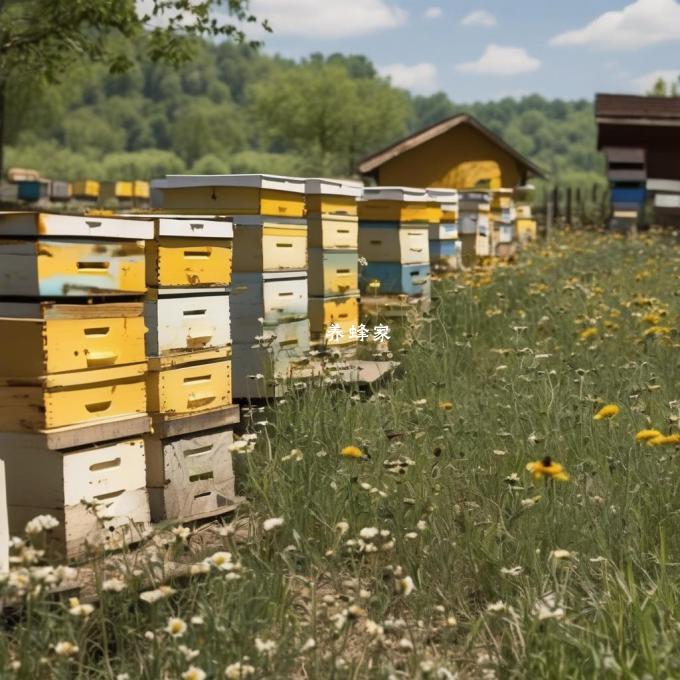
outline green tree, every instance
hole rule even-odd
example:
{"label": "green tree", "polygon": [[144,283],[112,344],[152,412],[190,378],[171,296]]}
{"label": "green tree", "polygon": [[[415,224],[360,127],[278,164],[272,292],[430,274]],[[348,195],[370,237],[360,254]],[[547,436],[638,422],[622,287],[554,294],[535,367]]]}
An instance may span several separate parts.
{"label": "green tree", "polygon": [[[56,81],[66,65],[79,58],[105,62],[113,73],[122,73],[134,66],[130,56],[116,47],[120,40],[144,39],[147,54],[152,61],[165,61],[176,65],[188,61],[192,57],[193,37],[204,35],[242,41],[246,38],[242,22],[256,22],[257,18],[248,12],[248,0],[147,0],[140,4],[133,0],[1,0],[0,5],[0,175],[3,167],[5,103],[8,82],[20,80],[28,74],[34,77],[38,75],[50,81]],[[236,21],[220,22],[212,10],[221,5],[227,9],[226,15]]]}

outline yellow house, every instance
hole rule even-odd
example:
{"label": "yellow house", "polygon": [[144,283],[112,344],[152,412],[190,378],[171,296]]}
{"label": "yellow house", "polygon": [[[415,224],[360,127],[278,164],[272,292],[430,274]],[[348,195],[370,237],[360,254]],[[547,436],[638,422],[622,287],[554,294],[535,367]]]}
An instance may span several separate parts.
{"label": "yellow house", "polygon": [[437,187],[463,189],[487,187],[493,189],[526,184],[529,175],[545,176],[543,171],[470,115],[460,114],[419,131],[364,159],[358,166],[359,173],[366,178],[373,178],[378,185],[386,186]]}

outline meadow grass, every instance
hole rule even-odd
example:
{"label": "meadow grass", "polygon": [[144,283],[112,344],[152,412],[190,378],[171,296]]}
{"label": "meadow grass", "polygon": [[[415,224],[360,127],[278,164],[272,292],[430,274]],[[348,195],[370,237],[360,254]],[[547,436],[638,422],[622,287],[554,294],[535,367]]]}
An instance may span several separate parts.
{"label": "meadow grass", "polygon": [[[237,454],[248,502],[238,513],[249,520],[245,534],[226,522],[208,543],[180,530],[156,533],[147,565],[131,567],[126,552],[115,558],[122,580],[111,585],[111,558],[104,562],[97,581],[100,598],[92,610],[48,598],[40,583],[60,576],[44,568],[27,545],[17,545],[15,570],[5,587],[24,602],[6,621],[0,647],[1,677],[32,678],[338,678],[667,678],[680,676],[680,505],[679,446],[670,438],[652,446],[634,439],[639,430],[656,428],[664,435],[680,432],[680,248],[669,236],[649,235],[635,240],[588,233],[565,233],[524,253],[515,265],[463,273],[435,284],[436,302],[428,315],[411,319],[395,332],[391,350],[402,365],[400,375],[364,395],[323,383],[295,390],[270,408],[252,409],[248,426],[259,435],[253,452]],[[564,466],[570,480],[533,479],[525,465],[549,456]],[[194,564],[193,575],[175,584],[163,571],[168,560]],[[141,583],[150,578],[173,589],[140,596]],[[593,416],[607,403],[621,407],[617,415],[595,421]],[[339,451],[350,445],[360,448],[364,458],[344,457]]]}

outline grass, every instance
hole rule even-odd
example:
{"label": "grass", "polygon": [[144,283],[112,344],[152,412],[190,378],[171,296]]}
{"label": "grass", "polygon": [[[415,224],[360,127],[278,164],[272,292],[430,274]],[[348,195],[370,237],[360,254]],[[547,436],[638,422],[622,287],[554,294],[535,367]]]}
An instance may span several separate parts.
{"label": "grass", "polygon": [[[251,429],[259,434],[254,451],[239,455],[238,464],[247,474],[247,536],[225,525],[214,542],[159,531],[147,562],[132,569],[128,553],[114,558],[126,585],[119,593],[102,590],[112,558],[102,563],[98,581],[100,599],[90,614],[35,591],[46,572],[38,572],[26,547],[16,547],[18,563],[7,587],[22,596],[26,604],[7,620],[0,644],[0,676],[11,678],[222,678],[385,678],[664,678],[680,676],[680,531],[679,446],[636,443],[635,433],[650,426],[671,434],[680,426],[680,249],[668,236],[652,235],[635,240],[586,233],[560,234],[549,246],[530,249],[516,265],[469,273],[435,284],[438,302],[428,317],[409,320],[393,343],[394,356],[404,365],[402,375],[365,396],[322,385],[294,391],[273,408],[251,413]],[[140,583],[151,576],[161,585],[166,560],[195,563],[194,573],[152,604],[139,598]],[[568,482],[533,480],[524,466],[547,455],[560,462],[571,476]],[[608,402],[621,406],[618,416],[598,421],[592,416]],[[351,459],[338,455],[347,444],[360,447],[371,458]],[[220,567],[210,565],[210,556],[219,550],[231,552]],[[175,623],[179,637],[166,631],[171,616],[183,620]],[[265,531],[265,519],[282,518],[282,524]],[[70,641],[78,650],[57,648],[59,641]]]}

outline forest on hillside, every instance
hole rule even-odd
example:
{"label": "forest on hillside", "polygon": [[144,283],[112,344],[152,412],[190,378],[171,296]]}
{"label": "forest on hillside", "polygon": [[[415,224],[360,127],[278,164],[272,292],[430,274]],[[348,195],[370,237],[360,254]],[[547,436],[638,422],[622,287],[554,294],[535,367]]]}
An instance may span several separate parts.
{"label": "forest on hillside", "polygon": [[151,178],[166,173],[270,172],[279,174],[352,176],[359,159],[411,132],[458,112],[469,112],[519,150],[551,173],[553,180],[568,182],[577,177],[583,182],[601,181],[602,160],[596,149],[596,132],[592,101],[547,100],[538,95],[472,104],[451,101],[444,93],[418,97],[391,85],[364,55],[312,55],[300,62],[264,54],[246,46],[198,41],[193,61],[178,68],[150,63],[141,49],[130,48],[134,67],[124,74],[110,74],[105,65],[83,61],[72,64],[53,86],[30,78],[10,83],[7,101],[7,165],[36,168],[49,178]]}

